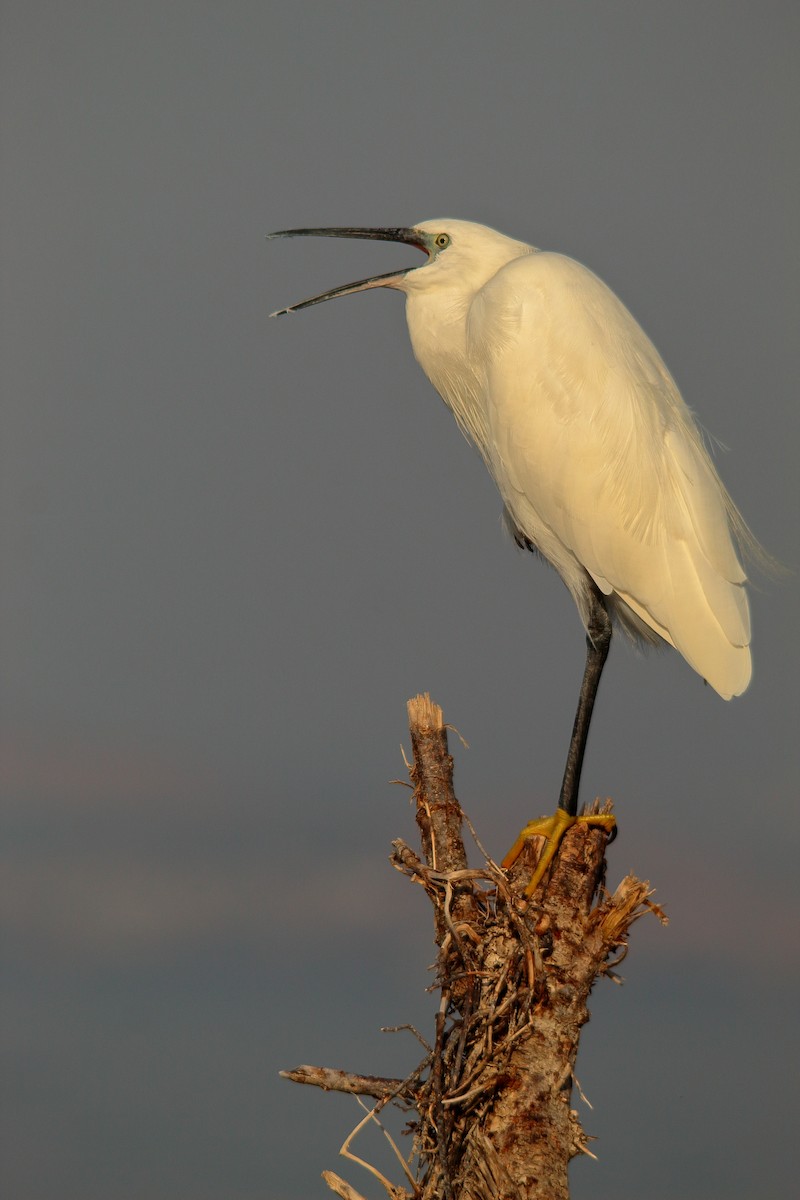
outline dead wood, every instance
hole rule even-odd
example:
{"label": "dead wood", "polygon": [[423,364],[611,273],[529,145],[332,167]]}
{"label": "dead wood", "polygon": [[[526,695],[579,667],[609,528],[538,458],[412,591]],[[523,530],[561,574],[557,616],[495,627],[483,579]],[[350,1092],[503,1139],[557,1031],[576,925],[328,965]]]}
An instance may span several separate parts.
{"label": "dead wood", "polygon": [[[625,956],[630,925],[647,911],[665,916],[650,900],[649,884],[627,875],[611,896],[601,890],[607,833],[580,823],[567,833],[550,871],[529,903],[522,896],[541,847],[529,846],[508,877],[489,857],[480,869],[469,869],[462,833],[463,815],[453,790],[453,768],[442,711],[427,695],[415,697],[408,705],[413,758],[410,770],[421,837],[421,857],[399,839],[393,846],[392,865],[424,888],[434,908],[439,1002],[431,1051],[404,1081],[307,1066],[283,1074],[294,1081],[376,1097],[378,1109],[391,1100],[416,1114],[410,1125],[414,1138],[418,1172],[395,1187],[371,1168],[393,1200],[568,1200],[567,1164],[576,1154],[592,1154],[570,1097],[581,1028],[588,1018],[587,1000],[593,983]],[[326,1171],[328,1183],[339,1195],[358,1196],[348,1184]]]}

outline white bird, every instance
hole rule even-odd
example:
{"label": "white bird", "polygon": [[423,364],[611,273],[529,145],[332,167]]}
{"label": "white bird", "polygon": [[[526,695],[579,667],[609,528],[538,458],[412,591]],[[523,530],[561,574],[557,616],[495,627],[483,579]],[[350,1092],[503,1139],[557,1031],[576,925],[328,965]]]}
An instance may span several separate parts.
{"label": "white bird", "polygon": [[[405,292],[407,321],[414,354],[467,437],[475,443],[501,494],[507,521],[519,545],[537,551],[556,568],[573,597],[587,633],[587,659],[556,817],[527,825],[503,865],[513,862],[526,839],[542,833],[551,844],[526,892],[531,895],[577,811],[579,781],[594,700],[611,639],[612,619],[638,641],[670,643],[725,700],[744,692],[751,678],[750,619],[744,572],[736,546],[755,543],[713,465],[691,413],[655,347],[619,299],[589,269],[561,254],[546,252],[477,224],[444,218],[405,228],[323,228],[280,231],[270,237],[318,236],[385,240],[410,244],[428,255],[422,266],[376,276],[328,291],[271,315],[292,312],[335,297],[383,286]],[[614,818],[590,819],[610,831]]]}

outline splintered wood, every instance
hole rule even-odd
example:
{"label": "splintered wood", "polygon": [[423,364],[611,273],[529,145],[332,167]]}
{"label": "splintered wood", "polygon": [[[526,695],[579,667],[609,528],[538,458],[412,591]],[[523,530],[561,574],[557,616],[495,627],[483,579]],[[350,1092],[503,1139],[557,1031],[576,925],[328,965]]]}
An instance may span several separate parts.
{"label": "splintered wood", "polygon": [[[605,831],[579,823],[567,833],[549,874],[529,903],[521,896],[534,865],[535,847],[517,863],[510,880],[490,858],[479,868],[469,869],[462,833],[463,815],[453,789],[453,767],[441,708],[426,695],[415,697],[408,706],[413,758],[410,770],[423,854],[419,856],[402,840],[394,842],[393,865],[425,890],[434,908],[435,939],[438,946],[436,986],[440,996],[430,1051],[404,1081],[311,1067],[284,1074],[297,1081],[378,1098],[376,1110],[391,1101],[416,1114],[408,1124],[414,1136],[416,1173],[395,1186],[371,1168],[393,1200],[568,1200],[567,1164],[576,1154],[592,1154],[570,1098],[580,1030],[588,1018],[587,1000],[593,983],[625,955],[630,925],[649,910],[665,922],[663,914],[650,900],[649,884],[628,875],[612,894],[596,900],[604,873]],[[350,1187],[332,1175],[328,1182],[340,1195],[358,1196]]]}

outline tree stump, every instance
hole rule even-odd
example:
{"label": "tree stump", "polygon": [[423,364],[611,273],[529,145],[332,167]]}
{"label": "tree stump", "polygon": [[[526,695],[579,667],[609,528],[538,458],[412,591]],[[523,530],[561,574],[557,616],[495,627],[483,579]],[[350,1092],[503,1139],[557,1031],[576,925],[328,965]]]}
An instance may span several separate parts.
{"label": "tree stump", "polygon": [[[404,1185],[394,1185],[373,1170],[393,1200],[568,1200],[568,1164],[576,1154],[591,1154],[571,1098],[580,1032],[589,1015],[586,1001],[596,978],[612,972],[626,952],[631,923],[650,910],[665,922],[662,911],[651,902],[649,884],[627,875],[611,895],[602,892],[607,832],[579,823],[567,833],[549,872],[528,902],[522,897],[544,841],[538,838],[527,847],[508,877],[486,854],[483,867],[469,869],[462,831],[464,817],[453,790],[453,767],[441,708],[424,695],[408,702],[413,758],[410,770],[421,837],[421,856],[400,839],[393,844],[392,864],[426,891],[434,910],[439,1002],[431,1051],[404,1081],[304,1066],[281,1074],[296,1081],[377,1098],[376,1110],[393,1101],[417,1114],[410,1124],[415,1139],[416,1173],[407,1169]],[[329,1187],[348,1200],[357,1200],[358,1192],[332,1172],[324,1172]],[[591,811],[610,811],[609,801],[601,810],[597,801]],[[342,1151],[350,1158],[349,1139]]]}

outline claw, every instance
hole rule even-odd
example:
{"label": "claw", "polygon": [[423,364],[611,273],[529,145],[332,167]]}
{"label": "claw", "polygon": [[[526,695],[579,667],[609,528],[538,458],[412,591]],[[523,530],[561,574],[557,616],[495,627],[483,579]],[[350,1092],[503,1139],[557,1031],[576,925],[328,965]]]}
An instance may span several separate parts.
{"label": "claw", "polygon": [[594,813],[572,816],[560,807],[553,815],[531,821],[524,827],[516,841],[502,861],[502,867],[507,870],[516,862],[526,843],[534,837],[544,837],[547,841],[530,881],[523,894],[527,900],[531,897],[544,877],[567,831],[576,823],[582,823],[601,828],[607,832],[611,841],[616,835],[616,821],[613,815]]}

